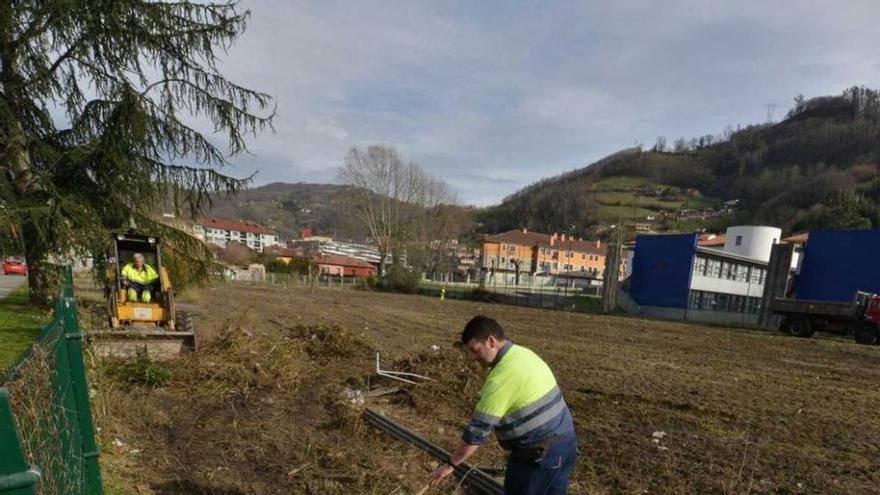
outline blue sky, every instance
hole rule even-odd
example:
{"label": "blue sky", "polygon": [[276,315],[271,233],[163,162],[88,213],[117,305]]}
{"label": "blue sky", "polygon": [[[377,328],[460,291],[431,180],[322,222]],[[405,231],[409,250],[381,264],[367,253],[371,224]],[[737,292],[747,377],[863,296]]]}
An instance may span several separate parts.
{"label": "blue sky", "polygon": [[880,32],[875,25],[880,15],[880,1],[757,1],[649,0],[572,2],[464,1],[320,1],[244,0],[242,6],[253,12],[249,29],[228,55],[222,68],[231,79],[275,95],[278,101],[277,132],[250,139],[251,156],[235,157],[230,174],[243,176],[257,170],[256,184],[275,182],[333,182],[348,148],[378,143],[390,144],[432,173],[445,179],[465,204],[489,205],[533,181],[587,165],[619,149],[641,143],[649,147],[660,134],[669,139],[721,133],[725,126],[766,121],[768,104],[777,105],[775,121],[784,115],[796,94],[811,96],[835,94],[852,85],[880,86]]}

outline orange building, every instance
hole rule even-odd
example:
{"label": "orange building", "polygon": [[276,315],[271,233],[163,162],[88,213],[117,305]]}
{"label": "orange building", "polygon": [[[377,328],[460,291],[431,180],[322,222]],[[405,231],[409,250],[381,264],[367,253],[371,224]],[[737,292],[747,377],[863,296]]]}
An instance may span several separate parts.
{"label": "orange building", "polygon": [[490,272],[513,272],[522,274],[571,275],[581,275],[588,278],[603,278],[607,248],[600,240],[591,241],[560,234],[551,235],[527,231],[527,229],[510,231],[484,238],[481,244],[481,268]]}

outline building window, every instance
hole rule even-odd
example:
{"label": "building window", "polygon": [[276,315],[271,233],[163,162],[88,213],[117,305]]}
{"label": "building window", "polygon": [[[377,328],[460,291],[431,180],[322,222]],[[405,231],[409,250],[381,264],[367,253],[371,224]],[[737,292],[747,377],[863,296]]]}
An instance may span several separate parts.
{"label": "building window", "polygon": [[693,309],[701,309],[702,297],[703,294],[702,291],[692,290],[689,294],[688,308]]}
{"label": "building window", "polygon": [[742,235],[738,235],[737,237],[736,235],[735,244],[737,246],[741,246],[742,244]]}
{"label": "building window", "polygon": [[706,273],[708,263],[706,258],[700,257],[699,256],[695,258],[694,265],[694,274],[703,276],[707,274]]}
{"label": "building window", "polygon": [[[582,254],[582,260],[585,260],[587,258],[586,254]],[[591,258],[592,260],[592,255]]]}

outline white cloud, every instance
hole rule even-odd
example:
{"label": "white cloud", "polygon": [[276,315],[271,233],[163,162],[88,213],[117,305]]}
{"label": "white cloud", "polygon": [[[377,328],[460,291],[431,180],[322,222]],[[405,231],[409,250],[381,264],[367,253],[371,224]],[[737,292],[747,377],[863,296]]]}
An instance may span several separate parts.
{"label": "white cloud", "polygon": [[489,204],[536,179],[581,166],[638,140],[650,144],[659,134],[673,138],[721,132],[725,125],[763,121],[767,102],[779,105],[778,118],[794,96],[836,93],[853,84],[880,86],[880,70],[874,53],[880,34],[873,25],[880,11],[876,1],[757,1],[673,0],[658,7],[654,1],[602,2],[443,2],[391,0],[365,2],[246,0],[243,7],[253,10],[250,27],[223,65],[232,79],[278,96],[277,132],[250,141],[255,156],[237,160],[242,173],[259,169],[258,182],[312,180],[332,180],[349,147],[379,142],[392,144],[435,174],[447,178],[467,203]]}

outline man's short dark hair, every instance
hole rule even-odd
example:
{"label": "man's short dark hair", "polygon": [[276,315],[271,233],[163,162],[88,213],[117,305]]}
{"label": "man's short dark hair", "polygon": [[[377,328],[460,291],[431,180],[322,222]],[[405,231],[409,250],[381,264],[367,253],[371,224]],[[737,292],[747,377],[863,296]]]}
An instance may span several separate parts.
{"label": "man's short dark hair", "polygon": [[481,315],[477,315],[466,324],[461,336],[461,344],[466,345],[470,340],[485,341],[490,335],[498,339],[505,339],[505,334],[503,329],[499,323],[493,318]]}

